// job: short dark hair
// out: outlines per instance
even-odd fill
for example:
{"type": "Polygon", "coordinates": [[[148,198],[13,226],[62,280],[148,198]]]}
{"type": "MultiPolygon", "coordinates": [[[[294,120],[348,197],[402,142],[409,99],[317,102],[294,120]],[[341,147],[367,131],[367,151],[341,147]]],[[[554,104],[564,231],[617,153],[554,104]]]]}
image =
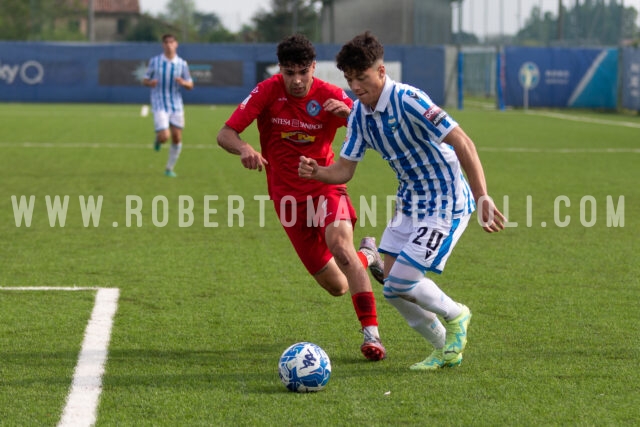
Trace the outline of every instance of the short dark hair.
{"type": "Polygon", "coordinates": [[[375,36],[369,30],[356,36],[342,47],[336,57],[336,62],[337,68],[344,72],[362,72],[369,68],[377,61],[384,58],[384,50],[383,46],[375,36]]]}
{"type": "Polygon", "coordinates": [[[162,42],[165,42],[166,40],[171,38],[177,41],[177,39],[174,35],[170,33],[167,33],[162,36],[162,42]]]}
{"type": "Polygon", "coordinates": [[[316,59],[316,52],[314,46],[308,38],[301,34],[294,34],[294,35],[286,37],[278,44],[277,51],[278,60],[280,65],[309,65],[316,59]]]}

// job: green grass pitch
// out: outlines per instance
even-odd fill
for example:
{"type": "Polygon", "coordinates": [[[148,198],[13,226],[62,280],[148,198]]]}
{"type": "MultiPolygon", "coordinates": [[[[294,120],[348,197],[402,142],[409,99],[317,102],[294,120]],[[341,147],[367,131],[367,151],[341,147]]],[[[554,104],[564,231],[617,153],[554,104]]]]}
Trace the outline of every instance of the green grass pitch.
{"type": "MultiPolygon", "coordinates": [[[[153,119],[141,116],[137,105],[49,105],[1,104],[0,113],[0,286],[118,287],[120,291],[97,413],[97,426],[318,425],[322,426],[453,425],[635,425],[640,419],[640,316],[637,305],[640,300],[640,120],[638,116],[559,111],[500,111],[471,108],[450,111],[476,143],[492,196],[509,217],[510,227],[500,234],[487,235],[474,220],[452,254],[444,274],[433,278],[451,297],[467,304],[473,312],[463,366],[430,374],[410,372],[407,367],[427,356],[429,348],[382,297],[381,288],[374,283],[382,337],[389,357],[378,364],[366,361],[359,352],[359,325],[348,297],[332,298],[307,275],[276,219],[269,201],[262,211],[255,195],[266,195],[265,174],[243,169],[238,158],[218,148],[214,137],[233,107],[187,106],[183,153],[176,168],[177,180],[162,176],[168,150],[153,152],[153,119]],[[282,351],[296,341],[311,341],[322,346],[332,359],[333,373],[327,388],[316,394],[291,394],[279,382],[276,363],[282,351]],[[46,201],[69,196],[65,224],[50,223],[46,201]],[[30,224],[17,225],[13,198],[35,198],[30,224]],[[90,197],[103,200],[98,225],[83,217],[81,205],[90,197]]],[[[14,291],[0,289],[0,425],[56,425],[60,420],[96,292],[14,291]]],[[[376,199],[375,215],[355,228],[356,241],[367,234],[380,238],[387,216],[386,198],[396,193],[394,176],[378,155],[370,151],[348,188],[357,208],[376,199]]],[[[258,145],[254,126],[242,136],[258,145]]]]}

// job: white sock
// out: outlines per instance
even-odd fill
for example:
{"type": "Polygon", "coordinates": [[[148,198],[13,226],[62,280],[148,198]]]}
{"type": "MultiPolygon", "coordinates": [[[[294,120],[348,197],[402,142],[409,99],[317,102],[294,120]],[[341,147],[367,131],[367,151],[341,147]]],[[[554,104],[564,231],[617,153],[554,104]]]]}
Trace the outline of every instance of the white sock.
{"type": "Polygon", "coordinates": [[[462,311],[459,305],[447,295],[431,280],[425,277],[418,282],[418,283],[408,294],[415,299],[417,304],[424,308],[440,315],[446,320],[452,319],[458,316],[462,311]]]}
{"type": "Polygon", "coordinates": [[[445,340],[446,331],[444,327],[437,317],[436,314],[425,310],[416,304],[394,295],[385,287],[384,295],[387,302],[394,306],[405,319],[411,328],[412,328],[422,336],[436,348],[443,348],[445,340]]]}
{"type": "Polygon", "coordinates": [[[431,280],[423,275],[423,273],[408,262],[403,262],[402,256],[397,259],[392,268],[384,288],[389,287],[389,291],[398,296],[416,304],[426,310],[440,315],[446,320],[453,319],[461,313],[461,307],[447,295],[431,280]]]}
{"type": "Polygon", "coordinates": [[[174,167],[180,155],[182,148],[182,143],[181,141],[176,144],[171,144],[169,152],[169,156],[168,161],[166,166],[166,170],[173,170],[174,167]]]}
{"type": "Polygon", "coordinates": [[[377,326],[368,326],[364,328],[365,332],[374,337],[378,339],[380,339],[379,331],[377,326]]]}

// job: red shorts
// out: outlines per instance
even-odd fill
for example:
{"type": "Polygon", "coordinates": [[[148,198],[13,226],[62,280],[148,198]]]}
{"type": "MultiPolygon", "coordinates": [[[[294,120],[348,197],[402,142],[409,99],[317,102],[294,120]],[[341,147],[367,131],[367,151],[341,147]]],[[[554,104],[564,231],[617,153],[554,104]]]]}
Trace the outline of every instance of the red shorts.
{"type": "Polygon", "coordinates": [[[357,216],[349,197],[344,189],[337,189],[321,196],[302,202],[296,202],[294,198],[284,198],[279,201],[274,201],[274,206],[279,219],[300,259],[310,274],[315,274],[323,268],[333,256],[327,246],[325,239],[325,229],[338,220],[349,220],[355,227],[357,216]]]}

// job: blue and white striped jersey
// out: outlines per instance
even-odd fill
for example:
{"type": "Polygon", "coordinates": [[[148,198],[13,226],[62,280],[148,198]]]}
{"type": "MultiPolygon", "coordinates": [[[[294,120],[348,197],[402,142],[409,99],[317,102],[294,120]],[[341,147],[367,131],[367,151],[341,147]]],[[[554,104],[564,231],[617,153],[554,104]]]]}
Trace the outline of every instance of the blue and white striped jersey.
{"type": "Polygon", "coordinates": [[[149,62],[145,78],[158,80],[157,86],[151,89],[151,103],[152,111],[165,111],[171,113],[183,111],[183,102],[180,90],[180,85],[175,81],[176,77],[180,77],[187,81],[192,80],[189,70],[187,62],[183,59],[176,55],[171,61],[164,54],[160,54],[151,58],[149,62]]]}
{"type": "Polygon", "coordinates": [[[421,219],[427,216],[435,216],[451,220],[473,212],[476,204],[453,147],[443,142],[443,138],[459,124],[433,102],[426,93],[409,85],[396,82],[386,76],[385,85],[375,110],[356,101],[349,119],[346,138],[341,149],[341,157],[354,161],[361,161],[367,148],[374,149],[387,161],[396,174],[399,184],[397,192],[397,207],[406,215],[421,219]]]}

